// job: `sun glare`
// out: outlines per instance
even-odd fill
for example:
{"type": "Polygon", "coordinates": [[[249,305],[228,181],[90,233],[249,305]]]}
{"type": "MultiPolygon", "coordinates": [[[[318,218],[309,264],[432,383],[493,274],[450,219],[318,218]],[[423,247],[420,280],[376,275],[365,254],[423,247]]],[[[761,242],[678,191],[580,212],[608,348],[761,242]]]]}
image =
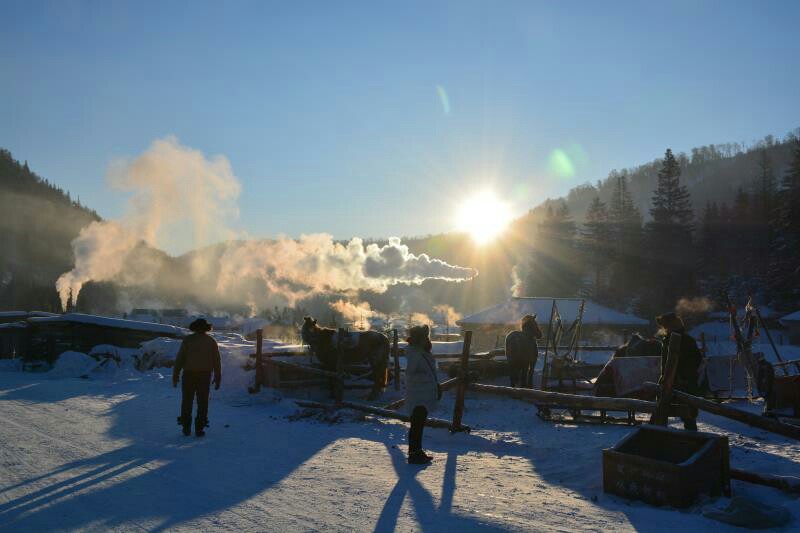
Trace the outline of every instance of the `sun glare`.
{"type": "Polygon", "coordinates": [[[456,214],[456,223],[459,230],[468,233],[479,244],[486,244],[494,239],[505,230],[512,217],[510,206],[498,198],[493,191],[482,191],[466,199],[459,207],[456,214]]]}

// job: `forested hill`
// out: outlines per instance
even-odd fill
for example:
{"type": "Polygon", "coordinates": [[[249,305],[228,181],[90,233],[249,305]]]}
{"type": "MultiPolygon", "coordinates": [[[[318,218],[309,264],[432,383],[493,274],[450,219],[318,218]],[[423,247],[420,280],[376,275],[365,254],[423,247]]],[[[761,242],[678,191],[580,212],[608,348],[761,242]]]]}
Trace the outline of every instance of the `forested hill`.
{"type": "Polygon", "coordinates": [[[94,220],[99,220],[98,214],[72,199],[68,193],[31,171],[26,163],[21,163],[13,158],[9,151],[0,148],[0,246],[0,309],[31,309],[57,310],[59,306],[54,284],[58,276],[72,267],[71,241],[78,235],[80,229],[94,220]]]}
{"type": "MultiPolygon", "coordinates": [[[[751,193],[766,164],[769,173],[778,181],[790,164],[793,150],[791,141],[800,135],[800,127],[781,140],[770,135],[748,147],[738,143],[714,144],[691,149],[689,153],[677,153],[676,157],[681,170],[681,180],[688,188],[695,211],[699,215],[708,201],[733,206],[738,189],[751,193]]],[[[578,221],[582,221],[593,199],[597,196],[606,204],[610,203],[617,177],[624,175],[628,180],[628,188],[635,204],[647,219],[662,162],[663,153],[657,153],[651,162],[621,170],[611,170],[607,178],[575,187],[564,198],[550,199],[533,209],[533,213],[542,213],[548,205],[559,204],[564,200],[570,213],[578,221]]]]}

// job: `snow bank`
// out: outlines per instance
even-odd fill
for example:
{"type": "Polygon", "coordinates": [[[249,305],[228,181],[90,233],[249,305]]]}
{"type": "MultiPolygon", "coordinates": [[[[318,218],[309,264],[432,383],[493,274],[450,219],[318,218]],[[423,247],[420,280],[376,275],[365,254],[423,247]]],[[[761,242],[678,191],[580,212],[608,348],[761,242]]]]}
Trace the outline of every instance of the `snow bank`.
{"type": "Polygon", "coordinates": [[[22,370],[22,360],[18,358],[13,359],[0,359],[0,372],[17,372],[22,370]]]}
{"type": "Polygon", "coordinates": [[[49,373],[47,374],[51,377],[64,378],[86,376],[98,366],[99,362],[92,357],[82,352],[68,351],[61,353],[49,373]]]}

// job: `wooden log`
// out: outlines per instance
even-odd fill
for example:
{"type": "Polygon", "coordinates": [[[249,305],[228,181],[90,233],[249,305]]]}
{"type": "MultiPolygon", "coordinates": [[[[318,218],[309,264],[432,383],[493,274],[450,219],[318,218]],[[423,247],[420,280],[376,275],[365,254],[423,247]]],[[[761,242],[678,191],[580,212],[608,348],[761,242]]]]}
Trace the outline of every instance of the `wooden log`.
{"type": "MultiPolygon", "coordinates": [[[[455,386],[458,382],[458,378],[452,378],[440,383],[440,387],[443,392],[449,390],[455,386]]],[[[383,407],[384,409],[395,410],[405,405],[406,398],[402,398],[390,403],[383,407]]]]}
{"type": "Polygon", "coordinates": [[[399,359],[398,338],[398,333],[397,329],[393,329],[393,341],[392,348],[394,367],[394,384],[395,390],[400,391],[400,377],[401,371],[399,359]]]}
{"type": "MultiPolygon", "coordinates": [[[[470,383],[467,388],[472,391],[498,395],[516,399],[532,401],[538,405],[576,409],[615,411],[632,411],[644,413],[653,413],[657,406],[656,402],[629,398],[600,397],[562,393],[532,389],[516,388],[476,383],[470,383]]],[[[688,411],[678,406],[670,406],[670,414],[676,413],[684,414],[688,411]]]]}
{"type": "MultiPolygon", "coordinates": [[[[738,421],[747,425],[786,436],[800,441],[800,426],[796,426],[788,424],[763,416],[738,409],[691,395],[682,391],[674,390],[672,395],[675,399],[701,410],[738,421]]],[[[650,390],[654,390],[659,386],[652,383],[645,383],[646,388],[650,390]]]]}
{"type": "Polygon", "coordinates": [[[469,377],[469,357],[472,335],[472,331],[465,331],[461,357],[461,362],[457,378],[456,400],[454,406],[453,423],[450,429],[453,432],[464,431],[465,427],[461,424],[463,415],[465,394],[467,384],[469,377]]]}
{"type": "Polygon", "coordinates": [[[774,367],[783,367],[791,365],[799,365],[800,363],[800,359],[797,359],[793,360],[789,360],[771,364],[774,367]]]}
{"type": "Polygon", "coordinates": [[[337,373],[322,369],[305,365],[274,359],[268,358],[264,360],[266,365],[273,365],[296,370],[302,373],[311,374],[324,377],[336,379],[338,377],[337,373]]]}
{"type": "Polygon", "coordinates": [[[730,478],[750,483],[768,486],[776,488],[785,492],[794,493],[800,493],[800,478],[789,476],[784,476],[769,474],[764,474],[747,471],[739,469],[730,468],[730,478]]]}
{"type": "Polygon", "coordinates": [[[672,400],[674,382],[677,372],[677,368],[680,356],[680,346],[681,336],[676,333],[671,333],[668,346],[668,354],[666,364],[662,371],[659,395],[656,409],[651,418],[651,424],[666,426],[668,419],[668,413],[672,400]]]}
{"type": "MultiPolygon", "coordinates": [[[[329,409],[330,410],[342,408],[348,408],[392,419],[400,420],[410,424],[410,416],[405,414],[374,406],[348,401],[343,401],[336,404],[330,404],[313,401],[299,400],[294,403],[302,407],[329,409]]],[[[452,426],[452,422],[442,419],[428,417],[425,422],[426,426],[445,429],[450,429],[452,426]]],[[[464,429],[469,429],[465,425],[464,429]]]]}

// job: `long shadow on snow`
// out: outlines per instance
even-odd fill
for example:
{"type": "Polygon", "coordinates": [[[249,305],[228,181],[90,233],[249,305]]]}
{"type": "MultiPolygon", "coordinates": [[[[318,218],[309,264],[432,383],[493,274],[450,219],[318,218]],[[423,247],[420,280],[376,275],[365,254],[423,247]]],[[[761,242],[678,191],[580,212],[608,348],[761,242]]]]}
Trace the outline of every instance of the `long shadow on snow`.
{"type": "MultiPolygon", "coordinates": [[[[223,402],[213,402],[210,411],[212,426],[206,440],[180,436],[175,420],[177,410],[175,402],[161,397],[153,398],[151,387],[145,394],[139,394],[135,383],[107,388],[103,384],[86,390],[78,380],[74,386],[48,387],[48,379],[30,386],[10,387],[0,398],[36,402],[54,402],[85,394],[114,396],[128,394],[128,398],[115,404],[103,415],[114,418],[108,436],[129,441],[127,446],[69,463],[46,474],[34,477],[12,486],[0,488],[4,492],[27,485],[37,489],[0,505],[0,528],[26,531],[91,527],[113,528],[146,520],[149,530],[157,523],[157,529],[163,529],[206,515],[225,512],[279,482],[333,441],[348,434],[335,426],[308,439],[308,424],[280,421],[276,424],[281,432],[253,431],[241,427],[234,431],[222,427],[226,417],[235,417],[236,408],[223,402]],[[164,501],[164,484],[171,486],[168,501],[164,501]]],[[[253,529],[263,529],[269,525],[242,514],[237,520],[253,529]]],[[[84,447],[82,442],[70,443],[66,436],[63,440],[67,446],[84,447]]],[[[257,513],[260,517],[269,516],[266,506],[257,513]]],[[[269,420],[262,420],[267,429],[271,425],[269,420]]],[[[247,505],[260,506],[257,501],[247,505]]]]}

